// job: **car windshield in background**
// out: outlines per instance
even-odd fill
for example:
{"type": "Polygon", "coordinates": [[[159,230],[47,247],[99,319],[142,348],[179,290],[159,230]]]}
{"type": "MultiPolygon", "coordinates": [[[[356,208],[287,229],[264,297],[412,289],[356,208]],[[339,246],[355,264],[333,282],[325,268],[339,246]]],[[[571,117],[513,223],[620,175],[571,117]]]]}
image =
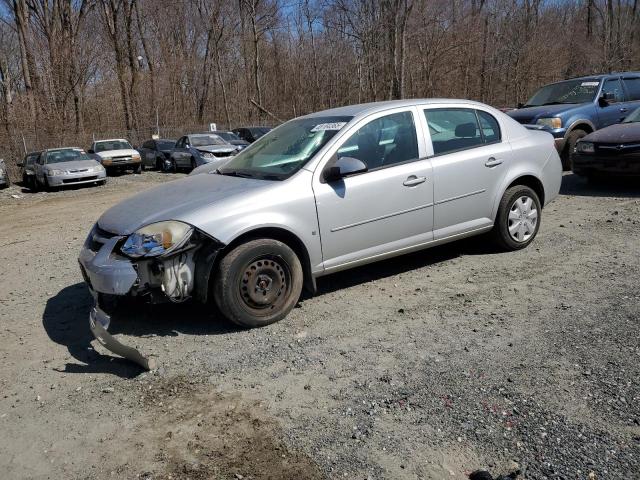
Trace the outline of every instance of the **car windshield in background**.
{"type": "Polygon", "coordinates": [[[46,163],[50,164],[68,162],[82,160],[92,160],[84,151],[73,149],[64,149],[62,150],[55,150],[47,152],[46,163]]]}
{"type": "Polygon", "coordinates": [[[120,141],[116,140],[117,141],[111,141],[97,142],[95,145],[94,150],[97,154],[97,152],[101,152],[113,150],[132,149],[132,146],[128,142],[124,141],[120,141]]]}
{"type": "Polygon", "coordinates": [[[241,139],[238,136],[231,132],[218,132],[217,135],[227,141],[237,141],[241,139]]]}
{"type": "Polygon", "coordinates": [[[250,130],[253,136],[257,139],[261,137],[270,131],[271,129],[267,127],[258,127],[256,128],[251,128],[250,130]]]}
{"type": "Polygon", "coordinates": [[[175,141],[171,140],[162,140],[156,142],[157,148],[161,150],[166,149],[171,149],[175,147],[175,141]]]}
{"type": "Polygon", "coordinates": [[[333,116],[329,117],[310,117],[290,121],[273,130],[249,148],[242,151],[223,167],[217,171],[221,174],[266,179],[274,179],[279,180],[287,178],[304,166],[352,117],[344,116],[333,116]]]}
{"type": "Polygon", "coordinates": [[[623,123],[631,123],[640,122],[640,108],[638,108],[635,110],[624,119],[623,123]]]}
{"type": "Polygon", "coordinates": [[[219,145],[225,145],[226,143],[222,138],[217,135],[211,134],[207,135],[200,135],[190,136],[190,141],[192,146],[196,147],[200,146],[219,145]]]}
{"type": "Polygon", "coordinates": [[[526,103],[525,107],[561,104],[573,104],[584,103],[593,101],[597,92],[600,81],[596,79],[582,79],[578,80],[571,80],[557,83],[545,86],[538,90],[526,103]]]}

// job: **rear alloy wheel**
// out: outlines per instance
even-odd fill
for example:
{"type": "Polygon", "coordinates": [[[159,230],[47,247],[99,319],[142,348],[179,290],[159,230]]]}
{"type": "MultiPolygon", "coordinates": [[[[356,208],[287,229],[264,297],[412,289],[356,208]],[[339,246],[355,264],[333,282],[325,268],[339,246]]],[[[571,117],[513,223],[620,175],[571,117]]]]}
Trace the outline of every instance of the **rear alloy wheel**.
{"type": "Polygon", "coordinates": [[[299,260],[294,251],[282,242],[271,239],[256,239],[240,245],[227,254],[220,262],[214,281],[213,291],[216,305],[226,318],[243,327],[261,327],[281,320],[293,309],[300,296],[303,283],[303,271],[299,260]]]}
{"type": "Polygon", "coordinates": [[[526,186],[519,185],[510,188],[506,191],[500,203],[493,233],[499,245],[506,250],[516,250],[524,248],[532,242],[538,232],[541,218],[541,205],[538,197],[534,190],[526,186]]]}

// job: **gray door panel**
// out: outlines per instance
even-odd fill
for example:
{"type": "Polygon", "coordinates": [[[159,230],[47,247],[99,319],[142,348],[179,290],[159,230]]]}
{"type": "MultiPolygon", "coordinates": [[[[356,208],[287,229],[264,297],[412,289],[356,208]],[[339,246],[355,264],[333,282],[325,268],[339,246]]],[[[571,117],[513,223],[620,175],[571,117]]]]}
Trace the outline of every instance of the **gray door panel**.
{"type": "Polygon", "coordinates": [[[337,266],[430,241],[432,237],[433,209],[433,180],[430,160],[421,160],[412,163],[400,165],[345,178],[341,181],[330,184],[316,184],[315,191],[325,269],[329,270],[337,266]]]}

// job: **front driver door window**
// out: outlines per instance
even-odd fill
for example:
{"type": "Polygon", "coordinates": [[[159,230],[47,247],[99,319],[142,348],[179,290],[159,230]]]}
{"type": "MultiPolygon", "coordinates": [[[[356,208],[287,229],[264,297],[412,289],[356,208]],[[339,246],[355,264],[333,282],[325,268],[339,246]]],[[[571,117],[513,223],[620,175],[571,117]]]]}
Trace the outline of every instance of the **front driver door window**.
{"type": "Polygon", "coordinates": [[[601,104],[601,107],[598,112],[601,124],[599,128],[619,123],[625,118],[628,112],[628,107],[624,104],[625,98],[621,82],[617,77],[613,79],[609,79],[604,82],[601,95],[609,95],[613,97],[612,99],[608,100],[608,104],[601,104]]]}
{"type": "Polygon", "coordinates": [[[418,159],[418,147],[415,124],[411,112],[401,112],[376,119],[359,129],[338,151],[338,157],[347,156],[357,158],[364,162],[370,170],[387,167],[395,164],[418,159]]]}
{"type": "Polygon", "coordinates": [[[376,114],[360,123],[336,148],[327,153],[326,161],[315,171],[314,186],[322,245],[324,266],[327,271],[336,270],[346,264],[353,264],[368,258],[426,243],[432,239],[433,203],[433,183],[430,160],[426,159],[426,150],[420,124],[416,122],[418,111],[414,108],[404,108],[393,112],[376,114]],[[322,181],[322,173],[336,158],[345,156],[358,158],[368,165],[368,171],[328,183],[322,181]]]}

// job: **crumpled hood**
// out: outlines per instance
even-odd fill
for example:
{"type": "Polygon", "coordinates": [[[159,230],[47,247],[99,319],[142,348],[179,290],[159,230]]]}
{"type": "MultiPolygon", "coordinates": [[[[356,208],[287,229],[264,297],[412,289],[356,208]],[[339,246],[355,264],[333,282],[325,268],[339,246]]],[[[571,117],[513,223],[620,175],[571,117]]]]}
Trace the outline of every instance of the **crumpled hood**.
{"type": "Polygon", "coordinates": [[[524,107],[506,112],[507,115],[520,122],[523,120],[528,121],[540,118],[551,117],[558,114],[567,112],[573,108],[581,105],[579,104],[560,104],[556,105],[552,105],[533,107],[524,107]]]}
{"type": "Polygon", "coordinates": [[[139,155],[139,151],[132,149],[120,149],[116,150],[110,150],[98,152],[95,153],[102,158],[122,157],[127,156],[139,155]]]}
{"type": "Polygon", "coordinates": [[[52,163],[46,165],[47,169],[54,170],[63,170],[67,171],[76,170],[81,170],[95,167],[100,165],[97,161],[91,159],[87,160],[77,160],[64,162],[52,163]]]}
{"type": "Polygon", "coordinates": [[[169,182],[142,192],[114,206],[108,210],[99,218],[98,223],[101,228],[114,234],[127,235],[148,224],[168,220],[179,220],[199,209],[238,196],[246,196],[248,193],[269,187],[272,182],[213,174],[201,174],[187,177],[169,182]]]}
{"type": "Polygon", "coordinates": [[[632,122],[634,123],[619,124],[613,125],[593,132],[582,138],[583,141],[586,141],[598,143],[618,143],[622,144],[627,143],[640,143],[640,122],[632,122]]]}
{"type": "Polygon", "coordinates": [[[234,147],[230,145],[209,145],[207,146],[203,146],[193,147],[197,150],[205,152],[215,153],[220,152],[227,153],[237,151],[234,147]]]}

